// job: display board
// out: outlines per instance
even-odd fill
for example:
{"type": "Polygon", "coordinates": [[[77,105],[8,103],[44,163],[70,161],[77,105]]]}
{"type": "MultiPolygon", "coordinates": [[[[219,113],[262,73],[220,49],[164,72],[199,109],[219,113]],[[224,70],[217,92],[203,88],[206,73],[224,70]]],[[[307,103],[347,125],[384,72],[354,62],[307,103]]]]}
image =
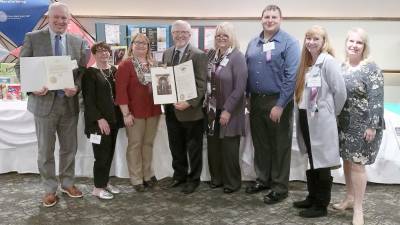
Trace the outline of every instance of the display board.
{"type": "MultiPolygon", "coordinates": [[[[116,46],[125,46],[125,48],[130,45],[132,36],[138,33],[143,33],[149,38],[151,51],[153,52],[153,58],[160,63],[162,60],[162,55],[165,50],[173,45],[173,40],[171,30],[171,25],[155,24],[118,24],[96,23],[95,27],[96,39],[98,41],[106,41],[108,44],[116,46]]],[[[214,46],[214,35],[216,26],[192,26],[192,33],[190,43],[194,46],[205,51],[206,51],[214,46]]],[[[110,58],[110,62],[114,62],[116,66],[115,61],[110,58]]],[[[113,58],[119,55],[115,55],[113,50],[113,58]]]]}
{"type": "MultiPolygon", "coordinates": [[[[306,19],[308,18],[299,19],[285,18],[282,22],[282,28],[299,40],[302,46],[305,31],[313,25],[320,25],[326,28],[328,33],[337,57],[341,60],[344,58],[344,44],[346,35],[348,30],[354,27],[361,27],[367,30],[370,39],[371,53],[372,57],[383,70],[400,71],[400,28],[400,21],[376,20],[328,19],[306,19]]],[[[241,51],[245,52],[249,41],[261,32],[262,28],[259,20],[235,20],[234,18],[228,21],[234,25],[240,46],[241,51]]],[[[106,19],[92,18],[79,18],[79,20],[86,29],[91,33],[99,33],[94,30],[96,22],[100,20],[105,23],[116,24],[172,24],[175,19],[134,19],[110,18],[106,19]]],[[[193,19],[187,21],[194,27],[203,26],[207,27],[216,25],[227,20],[221,20],[193,19]]],[[[201,32],[199,29],[199,36],[201,36],[201,32]]]]}
{"type": "Polygon", "coordinates": [[[127,30],[126,25],[113,24],[103,23],[96,23],[95,26],[96,42],[104,41],[109,44],[111,45],[115,45],[126,46],[127,44],[127,30]]]}

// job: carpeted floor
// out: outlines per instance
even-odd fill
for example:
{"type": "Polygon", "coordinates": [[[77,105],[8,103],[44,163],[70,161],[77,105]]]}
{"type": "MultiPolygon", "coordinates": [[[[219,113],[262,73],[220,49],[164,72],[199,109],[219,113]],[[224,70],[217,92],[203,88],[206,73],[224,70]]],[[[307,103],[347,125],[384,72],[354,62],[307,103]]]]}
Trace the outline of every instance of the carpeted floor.
{"type": "MultiPolygon", "coordinates": [[[[40,177],[36,174],[23,174],[9,173],[0,175],[0,225],[7,225],[143,225],[151,225],[155,224],[166,225],[223,225],[227,224],[238,225],[282,224],[289,225],[318,225],[327,224],[332,225],[351,224],[352,211],[339,212],[330,208],[328,217],[312,219],[304,219],[297,216],[298,210],[292,207],[292,202],[305,197],[305,182],[290,182],[290,195],[284,202],[274,205],[265,205],[262,200],[264,193],[249,195],[244,193],[245,182],[240,191],[232,194],[223,194],[221,189],[210,189],[206,183],[202,183],[198,190],[189,196],[181,193],[179,188],[136,193],[131,186],[128,179],[112,178],[112,183],[123,191],[112,200],[100,200],[90,194],[93,187],[91,178],[77,178],[77,185],[86,195],[80,199],[73,199],[59,193],[60,201],[57,205],[51,208],[44,208],[40,201],[43,194],[40,183],[40,177]]],[[[391,185],[369,184],[367,190],[365,202],[365,216],[366,224],[392,225],[400,224],[400,185],[391,185]]],[[[332,193],[332,202],[338,202],[344,195],[344,185],[334,185],[332,193]]],[[[160,187],[168,182],[168,178],[160,181],[160,187]]]]}

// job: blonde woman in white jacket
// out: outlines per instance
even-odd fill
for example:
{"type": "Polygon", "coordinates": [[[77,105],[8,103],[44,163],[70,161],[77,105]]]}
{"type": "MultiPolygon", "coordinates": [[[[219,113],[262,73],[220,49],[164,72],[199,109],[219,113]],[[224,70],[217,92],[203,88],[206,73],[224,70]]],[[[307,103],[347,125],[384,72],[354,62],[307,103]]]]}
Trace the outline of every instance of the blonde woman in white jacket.
{"type": "Polygon", "coordinates": [[[313,26],[306,32],[304,42],[299,70],[296,83],[295,95],[296,111],[297,136],[299,147],[301,152],[308,155],[310,167],[306,172],[307,180],[308,195],[305,200],[299,201],[293,203],[294,207],[304,209],[298,214],[302,217],[311,218],[325,216],[327,215],[327,210],[331,197],[332,178],[330,169],[340,167],[338,135],[336,117],[340,112],[346,100],[346,89],[345,84],[340,72],[340,63],[333,56],[333,50],[329,41],[327,33],[321,26],[313,26]]]}

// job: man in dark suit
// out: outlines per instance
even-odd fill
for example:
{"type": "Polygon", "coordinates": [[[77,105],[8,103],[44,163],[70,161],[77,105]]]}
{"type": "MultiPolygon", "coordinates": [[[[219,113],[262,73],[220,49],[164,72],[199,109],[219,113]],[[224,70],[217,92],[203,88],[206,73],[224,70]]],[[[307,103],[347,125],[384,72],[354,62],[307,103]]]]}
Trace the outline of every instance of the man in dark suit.
{"type": "MultiPolygon", "coordinates": [[[[87,54],[89,54],[87,42],[81,38],[66,33],[70,17],[68,6],[62,3],[55,2],[50,5],[48,10],[49,28],[43,30],[27,33],[21,50],[20,57],[52,56],[65,55],[71,56],[71,59],[77,61],[81,68],[74,70],[75,87],[62,90],[50,91],[45,86],[40,90],[29,93],[28,106],[28,110],[34,114],[35,125],[38,143],[38,166],[44,186],[45,194],[42,200],[45,207],[50,207],[55,205],[58,200],[56,193],[58,186],[58,182],[56,177],[54,153],[56,137],[56,132],[58,137],[60,146],[59,155],[59,178],[61,185],[61,191],[74,198],[82,197],[82,192],[77,189],[74,185],[75,156],[77,149],[77,128],[79,108],[78,103],[78,93],[80,90],[80,75],[86,65],[87,59],[87,54]]],[[[16,71],[19,77],[19,61],[16,66],[16,71]]],[[[33,70],[31,76],[35,76],[33,70]]]]}
{"type": "Polygon", "coordinates": [[[174,171],[173,180],[169,187],[176,187],[185,184],[181,192],[188,194],[193,193],[200,183],[200,177],[202,169],[202,151],[203,131],[204,129],[202,105],[206,87],[207,65],[208,62],[206,54],[200,50],[190,45],[189,41],[191,36],[191,25],[185,21],[179,20],[172,23],[172,34],[174,46],[166,50],[163,55],[163,63],[168,66],[172,66],[192,59],[197,91],[197,98],[165,106],[167,131],[168,129],[169,146],[171,150],[173,160],[172,165],[174,171]]]}

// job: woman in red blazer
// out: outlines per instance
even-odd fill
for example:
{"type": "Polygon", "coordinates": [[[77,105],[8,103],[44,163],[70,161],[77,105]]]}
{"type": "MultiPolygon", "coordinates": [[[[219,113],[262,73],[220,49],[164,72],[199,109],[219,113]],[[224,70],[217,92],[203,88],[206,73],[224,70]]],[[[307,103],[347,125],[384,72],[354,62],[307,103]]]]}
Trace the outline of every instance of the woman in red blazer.
{"type": "Polygon", "coordinates": [[[120,107],[123,115],[128,141],[126,156],[130,180],[134,188],[138,192],[142,192],[155,186],[157,181],[152,166],[152,160],[153,144],[156,133],[161,110],[159,105],[154,105],[152,93],[150,74],[150,68],[153,64],[150,47],[149,39],[143,34],[140,33],[133,36],[128,52],[127,58],[120,63],[116,75],[116,102],[120,107]]]}

